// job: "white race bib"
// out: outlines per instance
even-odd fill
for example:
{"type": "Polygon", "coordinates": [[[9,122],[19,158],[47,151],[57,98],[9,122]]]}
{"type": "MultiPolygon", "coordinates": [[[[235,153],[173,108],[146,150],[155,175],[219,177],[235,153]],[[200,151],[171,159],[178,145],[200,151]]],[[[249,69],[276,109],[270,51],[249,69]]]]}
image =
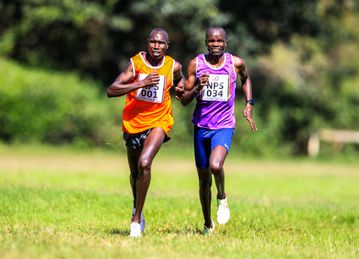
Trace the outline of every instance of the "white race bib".
{"type": "Polygon", "coordinates": [[[220,75],[210,74],[208,84],[202,88],[202,90],[201,94],[202,100],[209,101],[228,101],[229,97],[229,75],[220,75]]]}
{"type": "MultiPolygon", "coordinates": [[[[159,83],[155,85],[144,87],[137,89],[136,95],[136,99],[149,102],[158,103],[162,103],[163,99],[165,84],[165,76],[161,75],[159,75],[159,83]]],[[[139,76],[139,80],[143,80],[148,74],[144,74],[140,73],[139,76]]]]}

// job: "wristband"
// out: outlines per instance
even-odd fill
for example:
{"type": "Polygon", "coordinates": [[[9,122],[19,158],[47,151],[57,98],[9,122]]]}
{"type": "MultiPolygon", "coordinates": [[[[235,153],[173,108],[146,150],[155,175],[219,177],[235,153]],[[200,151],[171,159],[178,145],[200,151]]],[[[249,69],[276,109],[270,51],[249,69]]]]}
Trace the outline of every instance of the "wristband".
{"type": "Polygon", "coordinates": [[[248,103],[253,106],[254,106],[256,101],[254,100],[256,99],[248,99],[250,100],[246,100],[246,104],[248,104],[248,103]]]}

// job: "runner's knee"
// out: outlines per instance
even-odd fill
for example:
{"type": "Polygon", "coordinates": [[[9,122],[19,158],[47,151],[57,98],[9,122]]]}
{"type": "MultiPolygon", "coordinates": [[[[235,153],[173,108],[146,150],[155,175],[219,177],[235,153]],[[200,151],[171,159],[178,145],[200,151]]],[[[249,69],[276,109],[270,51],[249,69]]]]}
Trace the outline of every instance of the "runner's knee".
{"type": "Polygon", "coordinates": [[[146,173],[150,172],[151,168],[151,164],[152,164],[150,160],[148,159],[140,159],[138,164],[139,170],[142,174],[146,174],[146,173]]]}
{"type": "Polygon", "coordinates": [[[212,184],[212,178],[201,178],[199,181],[199,186],[203,188],[211,188],[212,184]]]}
{"type": "Polygon", "coordinates": [[[223,163],[222,165],[221,161],[217,160],[213,160],[215,161],[210,161],[210,168],[213,174],[217,174],[221,173],[221,172],[223,169],[223,163]]]}
{"type": "Polygon", "coordinates": [[[209,187],[210,188],[212,184],[212,176],[209,170],[207,169],[201,169],[197,168],[198,172],[199,186],[203,188],[209,187]]]}

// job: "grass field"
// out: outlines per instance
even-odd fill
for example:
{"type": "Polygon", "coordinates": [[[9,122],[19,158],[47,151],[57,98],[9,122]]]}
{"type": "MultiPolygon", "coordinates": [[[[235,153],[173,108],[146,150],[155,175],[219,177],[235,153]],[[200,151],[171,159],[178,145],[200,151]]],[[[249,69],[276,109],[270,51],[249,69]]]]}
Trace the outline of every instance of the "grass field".
{"type": "MultiPolygon", "coordinates": [[[[232,218],[226,226],[217,226],[215,236],[207,237],[201,235],[203,222],[198,195],[198,183],[191,155],[172,158],[163,150],[155,161],[151,185],[145,207],[147,226],[145,234],[141,239],[134,240],[128,237],[131,211],[131,195],[128,179],[127,163],[124,155],[105,152],[79,152],[51,149],[25,149],[0,146],[0,258],[219,258],[359,258],[359,163],[302,161],[250,160],[236,160],[232,154],[226,163],[226,186],[232,218]]],[[[215,205],[213,201],[212,212],[215,216],[215,205]]],[[[216,195],[214,187],[212,194],[216,195]]]]}

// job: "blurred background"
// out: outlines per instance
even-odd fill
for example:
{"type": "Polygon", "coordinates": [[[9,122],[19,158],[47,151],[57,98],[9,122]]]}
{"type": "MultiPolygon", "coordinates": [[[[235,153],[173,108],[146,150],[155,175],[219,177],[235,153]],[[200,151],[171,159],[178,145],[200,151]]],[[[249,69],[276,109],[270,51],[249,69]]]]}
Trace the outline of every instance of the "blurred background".
{"type": "MultiPolygon", "coordinates": [[[[84,148],[105,148],[124,151],[121,129],[121,115],[125,97],[108,99],[105,91],[128,62],[129,58],[141,50],[146,50],[146,37],[155,26],[164,27],[170,34],[170,47],[167,53],[182,63],[185,74],[189,60],[199,53],[205,52],[204,36],[208,26],[223,26],[228,32],[228,51],[245,59],[252,80],[254,97],[257,101],[255,108],[255,118],[259,131],[253,134],[241,114],[244,104],[244,97],[239,84],[237,92],[237,125],[234,141],[234,152],[257,157],[280,157],[306,156],[310,137],[324,129],[359,130],[359,2],[355,0],[244,0],[238,1],[194,0],[141,0],[137,1],[99,0],[88,1],[72,0],[0,0],[0,142],[4,144],[42,144],[59,146],[68,145],[84,148]]],[[[169,145],[182,150],[192,150],[192,127],[191,118],[194,105],[183,107],[173,98],[175,122],[169,145]]],[[[319,156],[358,156],[359,146],[353,137],[348,143],[326,141],[321,143],[319,156]]]]}

